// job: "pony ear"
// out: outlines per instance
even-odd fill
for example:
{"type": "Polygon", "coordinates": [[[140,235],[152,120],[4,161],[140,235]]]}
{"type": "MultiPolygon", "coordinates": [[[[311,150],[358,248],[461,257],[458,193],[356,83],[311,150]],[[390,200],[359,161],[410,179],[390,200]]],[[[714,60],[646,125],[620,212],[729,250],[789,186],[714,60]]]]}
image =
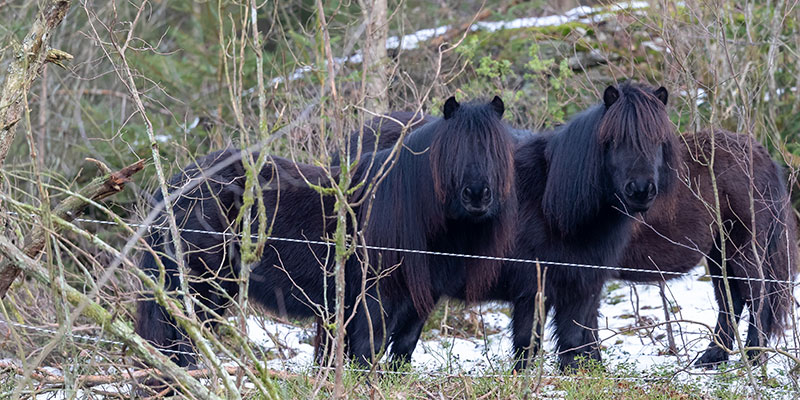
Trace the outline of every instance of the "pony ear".
{"type": "Polygon", "coordinates": [[[605,90],[603,95],[603,99],[606,109],[610,108],[620,97],[619,91],[612,85],[609,85],[605,90]]]}
{"type": "Polygon", "coordinates": [[[450,119],[458,109],[460,105],[456,100],[454,96],[447,99],[443,107],[443,114],[445,120],[450,119]]]}
{"type": "Polygon", "coordinates": [[[491,102],[490,103],[493,109],[497,112],[498,116],[502,118],[505,109],[503,100],[498,96],[495,96],[491,102]]]}
{"type": "Polygon", "coordinates": [[[668,99],[668,92],[666,88],[662,86],[655,90],[653,93],[664,105],[667,105],[668,99]]]}

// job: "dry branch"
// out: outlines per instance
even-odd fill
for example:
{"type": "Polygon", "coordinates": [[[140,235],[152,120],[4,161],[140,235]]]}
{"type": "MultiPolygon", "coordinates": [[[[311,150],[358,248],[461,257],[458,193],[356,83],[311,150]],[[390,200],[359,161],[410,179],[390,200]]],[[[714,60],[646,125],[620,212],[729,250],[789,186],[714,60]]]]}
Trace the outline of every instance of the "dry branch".
{"type": "MultiPolygon", "coordinates": [[[[85,209],[88,204],[86,200],[99,201],[121,191],[132,175],[142,170],[145,163],[141,160],[120,170],[95,179],[78,192],[78,196],[70,196],[58,204],[52,211],[52,216],[67,221],[72,221],[85,209]]],[[[46,232],[43,225],[39,225],[28,237],[23,251],[26,256],[34,258],[41,252],[45,244],[46,232]]],[[[9,288],[20,272],[20,268],[10,261],[5,259],[0,265],[0,299],[4,298],[9,288]]]]}
{"type": "Polygon", "coordinates": [[[5,83],[0,101],[0,166],[2,166],[14,137],[17,124],[22,117],[26,95],[35,80],[39,75],[46,61],[56,61],[62,66],[60,61],[72,58],[68,54],[56,50],[52,51],[47,45],[49,37],[56,26],[60,24],[69,8],[72,1],[64,0],[51,0],[43,6],[42,11],[35,21],[29,33],[25,37],[8,68],[5,83]]]}
{"type": "Polygon", "coordinates": [[[469,31],[473,24],[487,19],[493,15],[506,13],[505,12],[510,8],[520,3],[520,0],[514,0],[506,4],[504,4],[495,10],[486,8],[474,15],[472,19],[446,31],[443,35],[434,38],[429,41],[429,45],[433,48],[437,48],[444,44],[464,35],[469,31]]]}
{"type": "MultiPolygon", "coordinates": [[[[92,387],[101,385],[122,383],[133,381],[141,382],[153,377],[159,377],[165,380],[164,372],[151,368],[137,370],[133,372],[122,371],[112,375],[81,375],[74,378],[76,387],[92,387]]],[[[58,386],[62,386],[67,383],[63,375],[55,374],[43,368],[36,368],[30,377],[43,384],[58,386]]],[[[306,379],[306,377],[285,371],[267,370],[271,377],[284,380],[295,379],[306,379]]],[[[16,362],[9,360],[0,360],[0,369],[6,369],[11,370],[20,375],[24,374],[24,368],[16,362]]],[[[193,378],[206,378],[214,376],[215,371],[208,369],[198,369],[185,372],[193,378]]],[[[226,366],[225,368],[229,374],[236,374],[241,368],[237,366],[226,366]]]]}
{"type": "Polygon", "coordinates": [[[431,39],[429,43],[431,47],[437,48],[445,43],[449,42],[452,40],[465,34],[475,22],[481,21],[486,19],[493,15],[493,10],[485,9],[475,15],[471,20],[456,27],[448,30],[442,35],[431,39]]]}

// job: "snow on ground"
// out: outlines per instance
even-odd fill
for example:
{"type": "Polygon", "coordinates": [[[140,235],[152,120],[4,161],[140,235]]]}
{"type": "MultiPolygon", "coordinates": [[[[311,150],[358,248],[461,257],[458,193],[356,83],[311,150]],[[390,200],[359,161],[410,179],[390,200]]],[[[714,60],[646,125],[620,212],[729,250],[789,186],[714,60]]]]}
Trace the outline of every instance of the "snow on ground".
{"type": "MultiPolygon", "coordinates": [[[[721,372],[690,368],[691,363],[709,344],[708,330],[696,321],[713,327],[717,317],[716,305],[710,281],[699,278],[704,271],[699,266],[690,276],[670,281],[666,287],[669,306],[673,312],[669,318],[687,322],[672,323],[678,356],[667,355],[668,343],[665,324],[647,329],[631,330],[632,327],[651,326],[666,320],[658,285],[632,285],[615,281],[608,285],[600,310],[599,334],[603,345],[603,360],[609,371],[635,371],[639,377],[662,377],[666,374],[684,383],[693,383],[712,390],[720,385],[733,385],[738,389],[746,382],[742,370],[735,370],[727,375],[737,377],[732,383],[717,382],[714,378],[721,372]]],[[[471,307],[480,315],[487,332],[497,332],[483,338],[442,336],[438,329],[425,333],[412,357],[412,366],[415,370],[434,373],[487,374],[506,371],[511,367],[510,352],[512,347],[508,307],[502,304],[492,303],[471,307]]],[[[248,325],[250,337],[266,349],[275,350],[275,344],[269,336],[273,336],[291,350],[284,359],[269,360],[269,367],[302,370],[312,367],[313,349],[309,342],[314,333],[310,330],[272,322],[268,319],[253,317],[248,325]]],[[[778,395],[792,397],[795,393],[789,393],[792,382],[786,375],[789,363],[784,357],[772,357],[768,363],[768,375],[776,379],[783,391],[778,395]]],[[[556,374],[555,357],[551,356],[552,361],[547,367],[548,373],[556,374]]],[[[553,354],[553,343],[548,339],[545,348],[549,355],[553,354]]],[[[741,330],[744,336],[747,326],[742,322],[741,330]]],[[[789,331],[786,337],[791,345],[792,335],[789,331]]]]}

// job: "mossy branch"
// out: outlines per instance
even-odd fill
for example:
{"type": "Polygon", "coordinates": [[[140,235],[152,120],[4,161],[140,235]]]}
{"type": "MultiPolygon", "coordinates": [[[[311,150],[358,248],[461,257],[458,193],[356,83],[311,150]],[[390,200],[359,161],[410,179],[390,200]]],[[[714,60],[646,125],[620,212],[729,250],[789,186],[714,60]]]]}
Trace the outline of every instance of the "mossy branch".
{"type": "Polygon", "coordinates": [[[42,7],[42,11],[35,21],[30,31],[25,37],[8,68],[5,82],[0,101],[0,165],[2,165],[14,139],[17,123],[21,120],[23,113],[25,96],[40,73],[45,63],[51,61],[63,67],[62,61],[68,60],[73,57],[65,52],[50,49],[47,43],[52,31],[61,23],[71,4],[69,0],[50,0],[42,7]]]}

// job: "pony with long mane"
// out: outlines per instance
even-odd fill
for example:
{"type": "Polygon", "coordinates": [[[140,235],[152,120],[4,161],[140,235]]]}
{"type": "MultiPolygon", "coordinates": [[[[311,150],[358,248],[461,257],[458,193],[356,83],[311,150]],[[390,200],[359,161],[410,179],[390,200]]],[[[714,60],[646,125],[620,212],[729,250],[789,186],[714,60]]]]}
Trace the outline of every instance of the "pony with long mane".
{"type": "MultiPolygon", "coordinates": [[[[371,220],[363,230],[368,244],[378,247],[483,255],[507,255],[513,243],[517,203],[514,187],[513,138],[501,120],[505,107],[498,96],[489,103],[459,104],[452,96],[443,104],[443,118],[428,117],[425,126],[414,127],[414,133],[406,138],[395,166],[374,196],[371,220]],[[424,173],[418,169],[422,164],[431,171],[424,173]]],[[[483,259],[456,259],[413,252],[379,251],[370,250],[369,260],[379,260],[383,268],[403,263],[401,270],[382,284],[384,294],[399,301],[374,304],[368,315],[376,315],[381,305],[387,317],[386,332],[391,348],[392,360],[402,362],[409,359],[427,317],[441,296],[457,288],[471,298],[477,298],[490,288],[500,271],[500,263],[483,259]]],[[[380,161],[383,154],[380,150],[374,158],[380,161]]],[[[376,332],[376,337],[382,337],[382,332],[376,332]]],[[[362,313],[356,319],[368,314],[362,313]]]]}
{"type": "MultiPolygon", "coordinates": [[[[479,297],[494,281],[469,277],[499,275],[499,264],[477,260],[447,260],[419,252],[454,252],[505,256],[511,248],[517,197],[514,189],[513,138],[502,122],[504,104],[497,96],[489,103],[460,104],[452,97],[444,103],[443,118],[431,121],[408,138],[394,161],[390,149],[367,155],[357,164],[354,181],[378,182],[373,191],[361,191],[353,201],[364,200],[355,211],[367,246],[403,249],[411,251],[369,250],[369,265],[362,269],[361,256],[347,260],[345,292],[347,310],[357,310],[347,329],[347,353],[358,362],[370,362],[374,352],[391,341],[397,351],[416,345],[393,340],[414,331],[418,337],[422,327],[406,323],[410,320],[423,320],[446,290],[456,284],[468,297],[479,297]],[[381,165],[387,162],[395,164],[382,176],[381,165]],[[367,292],[362,294],[364,279],[367,292]]],[[[251,268],[248,295],[253,302],[275,314],[295,318],[310,318],[335,310],[332,248],[321,242],[331,237],[335,229],[334,197],[319,194],[306,181],[324,186],[331,184],[326,170],[273,156],[258,176],[272,235],[258,262],[243,267],[240,258],[240,227],[234,223],[241,207],[246,173],[237,150],[228,150],[211,154],[169,181],[173,188],[183,187],[188,181],[197,180],[201,183],[179,194],[173,207],[181,232],[191,294],[202,306],[197,318],[212,325],[237,297],[239,273],[242,267],[251,268]],[[283,241],[278,238],[315,241],[311,243],[283,241]]],[[[192,345],[165,310],[151,298],[143,297],[138,303],[136,332],[173,356],[179,365],[193,365],[192,345]]],[[[162,262],[165,287],[169,292],[179,290],[179,273],[170,236],[157,228],[147,241],[157,254],[145,253],[139,266],[158,279],[162,262]]],[[[347,227],[352,235],[357,227],[347,227]]],[[[155,201],[164,201],[159,193],[155,201]]]]}
{"type": "MultiPolygon", "coordinates": [[[[203,307],[196,306],[198,319],[213,327],[238,295],[239,286],[236,280],[241,268],[240,228],[236,223],[243,201],[246,173],[242,157],[249,156],[236,149],[227,149],[204,156],[168,181],[168,188],[181,194],[173,202],[173,211],[180,231],[188,284],[193,299],[203,307]]],[[[319,305],[332,304],[334,291],[330,290],[325,298],[323,287],[335,288],[334,279],[323,277],[329,267],[330,250],[327,245],[286,242],[271,242],[264,250],[260,262],[251,267],[248,297],[280,317],[310,318],[321,312],[319,305]]],[[[278,237],[320,241],[327,239],[335,227],[332,199],[309,188],[305,181],[323,185],[328,181],[323,169],[273,157],[258,175],[265,206],[274,228],[273,234],[278,237]]],[[[169,355],[179,366],[193,366],[196,362],[192,343],[173,318],[147,293],[143,293],[137,304],[135,331],[169,355]]],[[[179,266],[175,258],[173,239],[166,228],[168,223],[166,213],[161,212],[146,240],[153,252],[145,251],[138,266],[157,280],[163,274],[164,288],[170,295],[180,290],[179,266]]],[[[165,201],[160,190],[153,195],[154,208],[165,201]]],[[[258,218],[253,218],[252,232],[258,232],[258,218]]]]}
{"type": "MultiPolygon", "coordinates": [[[[547,269],[545,282],[539,282],[535,268],[529,264],[505,263],[495,284],[479,298],[467,295],[465,291],[449,290],[446,295],[467,300],[505,300],[513,303],[513,330],[516,368],[524,368],[531,350],[537,350],[540,343],[532,338],[537,292],[544,285],[545,312],[554,309],[554,322],[561,367],[565,369],[578,366],[578,357],[600,360],[595,336],[602,285],[614,275],[607,270],[574,268],[546,262],[610,265],[617,264],[632,233],[633,220],[627,215],[646,212],[657,196],[669,195],[675,185],[671,170],[677,163],[677,140],[666,112],[668,93],[663,87],[655,89],[635,84],[623,84],[618,87],[610,86],[604,91],[603,102],[577,115],[566,124],[552,131],[534,135],[520,131],[515,132],[520,142],[515,153],[516,187],[519,203],[516,240],[513,253],[515,258],[543,260],[541,265],[547,269]]],[[[365,135],[364,148],[391,142],[391,137],[398,137],[397,124],[383,124],[378,135],[365,135]]],[[[415,116],[392,114],[392,118],[415,116]]]]}
{"type": "Polygon", "coordinates": [[[680,154],[682,161],[672,173],[682,181],[674,195],[659,199],[637,224],[634,235],[621,261],[623,267],[651,270],[647,272],[620,271],[616,278],[636,282],[656,282],[674,278],[696,267],[705,257],[710,274],[719,311],[714,333],[716,338],[696,361],[695,365],[709,367],[727,361],[734,346],[734,321],[738,321],[745,306],[749,309],[748,331],[745,346],[750,348],[748,358],[759,360],[760,348],[767,346],[769,340],[783,333],[793,304],[792,283],[797,273],[798,250],[796,221],[781,169],[771,158],[767,150],[752,137],[719,130],[709,130],[683,136],[687,145],[680,154]],[[728,300],[723,277],[723,268],[728,276],[732,305],[728,300]],[[715,196],[712,175],[715,179],[718,192],[715,196]],[[719,221],[715,211],[718,205],[720,213],[719,221]]]}
{"type": "MultiPolygon", "coordinates": [[[[627,215],[646,212],[658,196],[669,196],[676,183],[669,171],[676,165],[677,140],[666,112],[668,94],[665,88],[653,89],[643,85],[625,83],[616,87],[610,86],[604,91],[603,102],[575,116],[565,125],[553,131],[524,138],[515,155],[517,171],[517,188],[520,201],[520,226],[515,253],[516,258],[542,260],[541,266],[546,269],[543,285],[545,315],[552,309],[554,330],[561,369],[572,369],[578,366],[581,358],[601,360],[597,342],[598,310],[604,284],[612,275],[608,270],[579,268],[549,262],[616,266],[631,235],[633,220],[627,215]]],[[[512,327],[517,368],[525,367],[531,351],[536,352],[540,343],[532,337],[537,293],[542,287],[531,264],[505,263],[493,296],[512,302],[514,306],[512,327]]],[[[541,325],[537,324],[538,337],[542,338],[541,325]]]]}

